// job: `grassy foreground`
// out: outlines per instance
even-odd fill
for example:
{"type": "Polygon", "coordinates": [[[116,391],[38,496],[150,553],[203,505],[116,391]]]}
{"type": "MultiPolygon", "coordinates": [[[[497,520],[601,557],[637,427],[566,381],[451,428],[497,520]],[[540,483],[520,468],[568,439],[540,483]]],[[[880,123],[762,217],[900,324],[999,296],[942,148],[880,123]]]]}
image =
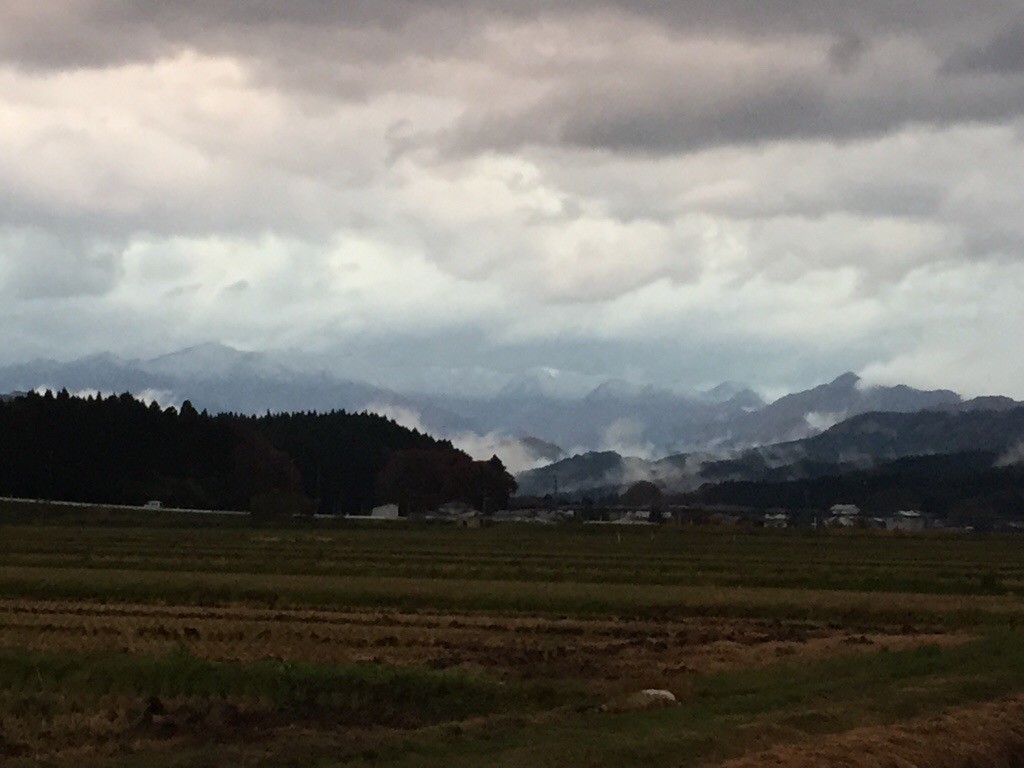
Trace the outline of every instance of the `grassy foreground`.
{"type": "Polygon", "coordinates": [[[614,716],[596,713],[503,733],[478,735],[455,744],[435,741],[412,745],[391,755],[399,766],[475,766],[485,761],[492,766],[548,766],[581,765],[614,768],[705,765],[771,744],[844,731],[859,726],[885,724],[938,712],[951,705],[992,699],[1024,688],[1024,638],[1014,633],[997,633],[953,650],[926,646],[914,650],[826,660],[812,665],[781,664],[762,670],[745,670],[698,677],[680,707],[614,716]]]}
{"type": "Polygon", "coordinates": [[[39,519],[0,510],[0,764],[13,766],[178,768],[204,766],[544,766],[704,766],[774,745],[820,739],[861,727],[882,727],[1024,692],[1024,542],[1020,538],[804,534],[704,529],[633,530],[503,527],[481,530],[308,524],[253,528],[243,519],[201,521],[183,528],[180,518],[56,511],[39,519]],[[626,694],[651,685],[670,688],[679,705],[643,712],[621,704],[626,694]]]}
{"type": "MultiPolygon", "coordinates": [[[[213,665],[185,656],[154,658],[3,653],[0,657],[0,680],[6,734],[18,734],[31,745],[31,718],[45,710],[51,724],[44,732],[51,738],[64,710],[121,707],[126,729],[116,737],[102,764],[148,766],[213,766],[227,764],[354,766],[549,766],[582,765],[627,768],[657,765],[690,766],[708,764],[758,748],[936,713],[952,705],[993,699],[1024,689],[1024,642],[1019,634],[1001,632],[952,649],[926,645],[913,650],[834,658],[810,664],[783,663],[759,670],[739,670],[695,677],[679,706],[654,711],[617,714],[603,712],[581,697],[567,698],[545,689],[511,689],[483,679],[413,670],[329,669],[275,664],[213,665]],[[504,714],[454,727],[422,727],[500,711],[504,714]],[[132,750],[131,740],[150,740],[148,753],[132,750]],[[230,716],[210,706],[210,702],[230,702],[230,716]],[[160,716],[152,717],[152,697],[161,697],[160,716]],[[307,738],[296,741],[295,723],[301,723],[307,738]],[[257,749],[243,740],[256,738],[257,749]],[[351,727],[363,729],[355,739],[351,727]]],[[[12,766],[33,765],[39,753],[10,756],[12,766]]]]}
{"type": "Polygon", "coordinates": [[[208,661],[183,651],[159,657],[106,653],[79,654],[26,652],[0,649],[0,687],[9,695],[24,697],[58,694],[82,695],[98,699],[110,694],[118,694],[171,699],[213,699],[257,702],[270,711],[289,716],[328,719],[335,724],[403,726],[459,720],[504,709],[527,709],[553,705],[558,700],[552,689],[539,686],[508,686],[479,675],[420,669],[398,669],[380,665],[327,666],[295,661],[267,661],[245,664],[208,661]]]}

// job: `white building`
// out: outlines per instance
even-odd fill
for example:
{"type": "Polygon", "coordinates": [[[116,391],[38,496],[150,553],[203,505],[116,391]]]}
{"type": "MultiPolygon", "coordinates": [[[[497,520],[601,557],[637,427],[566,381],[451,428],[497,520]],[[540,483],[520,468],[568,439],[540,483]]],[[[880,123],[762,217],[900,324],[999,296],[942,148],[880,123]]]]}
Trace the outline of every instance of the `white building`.
{"type": "Polygon", "coordinates": [[[912,531],[921,531],[925,529],[925,519],[921,512],[913,510],[903,510],[898,512],[893,516],[886,519],[886,530],[912,531]]]}
{"type": "Polygon", "coordinates": [[[858,524],[858,520],[861,510],[855,504],[835,504],[830,509],[830,516],[826,522],[826,525],[832,527],[853,527],[858,524]]]}
{"type": "Polygon", "coordinates": [[[853,504],[835,504],[830,509],[831,516],[858,516],[861,512],[860,508],[853,504]]]}
{"type": "Polygon", "coordinates": [[[399,507],[395,504],[386,504],[372,509],[370,516],[372,519],[385,520],[399,520],[399,507]]]}

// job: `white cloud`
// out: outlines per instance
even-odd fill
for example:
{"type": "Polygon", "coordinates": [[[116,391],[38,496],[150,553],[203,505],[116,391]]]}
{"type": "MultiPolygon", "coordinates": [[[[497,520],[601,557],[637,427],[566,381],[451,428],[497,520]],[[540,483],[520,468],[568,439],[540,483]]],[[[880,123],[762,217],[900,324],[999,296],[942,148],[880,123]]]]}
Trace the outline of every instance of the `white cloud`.
{"type": "Polygon", "coordinates": [[[808,426],[814,433],[823,432],[847,418],[847,412],[810,412],[805,415],[805,419],[808,426]]]}
{"type": "Polygon", "coordinates": [[[256,350],[276,346],[330,351],[369,343],[396,350],[474,336],[477,345],[447,353],[465,368],[487,368],[506,348],[518,355],[499,364],[587,368],[586,373],[636,371],[639,378],[686,384],[741,377],[768,388],[805,384],[856,367],[872,378],[1024,395],[1012,349],[1024,342],[1021,302],[1024,77],[1002,53],[1013,3],[991,0],[965,16],[954,3],[936,3],[912,17],[880,2],[810,14],[805,4],[574,3],[540,14],[536,3],[415,6],[389,2],[336,9],[301,2],[277,9],[216,2],[187,14],[108,1],[68,5],[64,24],[19,1],[0,12],[0,319],[10,331],[6,359],[98,351],[147,354],[214,338],[256,350]],[[987,61],[959,70],[950,61],[987,61]]]}
{"type": "Polygon", "coordinates": [[[462,430],[449,434],[440,434],[425,427],[421,414],[414,409],[390,403],[375,403],[367,406],[367,410],[386,417],[407,428],[434,435],[442,439],[450,440],[455,447],[463,451],[475,460],[486,461],[496,455],[511,473],[516,474],[550,464],[552,459],[533,449],[525,441],[497,432],[483,434],[462,430]]]}

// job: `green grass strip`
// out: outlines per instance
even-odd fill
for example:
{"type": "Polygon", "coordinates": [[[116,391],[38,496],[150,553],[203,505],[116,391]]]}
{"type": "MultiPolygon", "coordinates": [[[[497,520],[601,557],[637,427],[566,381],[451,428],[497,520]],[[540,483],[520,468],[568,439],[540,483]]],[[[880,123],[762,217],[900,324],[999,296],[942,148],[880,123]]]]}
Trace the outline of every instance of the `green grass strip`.
{"type": "Polygon", "coordinates": [[[909,650],[834,658],[812,663],[786,663],[759,670],[735,671],[698,677],[679,707],[620,715],[594,713],[528,727],[448,739],[431,739],[401,743],[367,761],[357,755],[328,762],[334,766],[386,765],[401,768],[467,768],[473,766],[550,768],[585,765],[589,768],[647,768],[665,765],[680,768],[714,763],[772,743],[795,741],[813,735],[841,732],[861,725],[886,725],[917,716],[936,714],[951,706],[983,701],[1024,690],[1024,634],[997,632],[959,647],[926,646],[909,650]]]}
{"type": "Polygon", "coordinates": [[[228,699],[270,706],[273,710],[293,717],[330,718],[332,722],[350,725],[397,725],[445,722],[498,711],[525,710],[557,705],[555,692],[542,686],[510,686],[481,675],[369,664],[342,666],[268,660],[254,663],[212,662],[182,651],[158,657],[110,653],[45,653],[0,648],[0,689],[23,696],[72,693],[94,698],[113,693],[162,698],[228,699]]]}

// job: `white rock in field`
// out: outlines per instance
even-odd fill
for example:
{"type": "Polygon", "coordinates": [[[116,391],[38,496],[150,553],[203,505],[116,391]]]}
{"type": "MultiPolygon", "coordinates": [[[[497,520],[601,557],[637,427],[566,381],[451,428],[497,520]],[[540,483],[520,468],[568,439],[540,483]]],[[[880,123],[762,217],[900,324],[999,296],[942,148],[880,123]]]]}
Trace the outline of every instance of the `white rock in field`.
{"type": "Polygon", "coordinates": [[[647,689],[633,694],[625,699],[610,703],[602,708],[606,711],[613,712],[623,712],[649,710],[676,705],[677,697],[671,691],[655,689],[647,689]]]}
{"type": "Polygon", "coordinates": [[[665,705],[677,703],[676,696],[671,692],[667,690],[653,689],[646,689],[635,695],[636,696],[652,703],[656,703],[661,705],[665,705]]]}

